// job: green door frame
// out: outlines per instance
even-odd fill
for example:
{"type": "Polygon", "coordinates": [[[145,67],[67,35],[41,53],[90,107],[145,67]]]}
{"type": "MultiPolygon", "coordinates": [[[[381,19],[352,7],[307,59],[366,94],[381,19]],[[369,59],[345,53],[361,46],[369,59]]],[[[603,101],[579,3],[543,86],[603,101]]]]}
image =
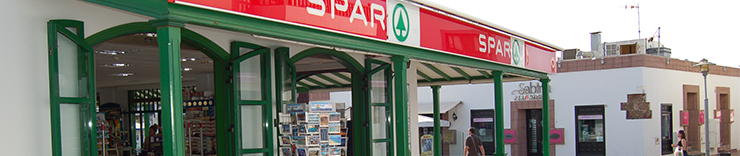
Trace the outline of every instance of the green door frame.
{"type": "Polygon", "coordinates": [[[239,155],[256,153],[260,153],[266,155],[273,155],[273,137],[273,111],[271,81],[272,83],[270,68],[270,49],[259,45],[243,42],[231,42],[231,54],[232,58],[229,65],[232,70],[231,74],[232,76],[230,80],[232,89],[234,105],[232,110],[234,123],[237,129],[235,134],[236,140],[232,145],[237,145],[233,147],[237,150],[235,155],[239,155]],[[255,125],[242,125],[242,106],[260,106],[261,110],[261,120],[259,125],[262,127],[262,148],[255,148],[249,149],[243,148],[242,142],[245,139],[242,133],[244,126],[257,126],[255,125]],[[260,71],[260,90],[261,94],[260,99],[244,99],[241,96],[240,82],[241,74],[240,70],[242,62],[251,58],[255,58],[259,59],[260,63],[259,67],[260,71]],[[242,53],[242,49],[252,50],[251,51],[242,53]]]}
{"type": "MultiPolygon", "coordinates": [[[[369,114],[369,119],[375,119],[371,110],[375,110],[375,107],[384,107],[385,113],[386,134],[385,138],[381,139],[374,139],[375,137],[372,132],[368,133],[367,137],[372,143],[371,147],[374,147],[374,143],[386,143],[387,156],[391,156],[395,155],[392,149],[394,144],[393,137],[393,123],[390,121],[393,121],[393,114],[390,112],[393,112],[393,105],[392,101],[393,99],[392,78],[393,72],[391,69],[391,64],[381,61],[373,59],[366,59],[365,62],[366,66],[367,92],[367,100],[365,100],[369,102],[369,108],[364,111],[369,114]],[[383,73],[384,75],[383,79],[385,80],[385,93],[384,91],[385,98],[377,102],[373,101],[373,75],[379,73],[383,73]]],[[[368,150],[370,155],[374,155],[374,148],[370,148],[373,150],[368,150]]],[[[371,123],[369,129],[373,131],[372,123],[371,123]]],[[[375,121],[369,120],[370,122],[374,122],[375,121]]]]}
{"type": "MultiPolygon", "coordinates": [[[[95,118],[95,87],[94,63],[92,46],[84,42],[84,25],[82,21],[68,20],[49,20],[47,24],[49,55],[49,65],[50,109],[52,141],[52,155],[57,156],[61,156],[64,152],[63,146],[62,125],[62,105],[72,104],[73,105],[79,105],[78,111],[80,112],[78,119],[79,125],[80,154],[87,156],[97,155],[97,136],[93,122],[95,118]],[[59,40],[65,38],[76,45],[75,62],[71,63],[76,66],[74,79],[64,81],[61,76],[64,76],[67,71],[61,72],[63,65],[67,60],[58,59],[61,55],[59,40]],[[73,86],[78,86],[76,95],[62,95],[63,83],[73,83],[73,86]]],[[[68,79],[70,75],[66,75],[68,79]]]]}

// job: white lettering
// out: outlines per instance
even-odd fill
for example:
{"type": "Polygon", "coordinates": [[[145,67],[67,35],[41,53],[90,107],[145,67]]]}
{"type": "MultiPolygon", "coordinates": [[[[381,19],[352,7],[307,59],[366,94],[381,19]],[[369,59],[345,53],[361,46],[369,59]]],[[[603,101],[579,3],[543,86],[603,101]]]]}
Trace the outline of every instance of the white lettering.
{"type": "Polygon", "coordinates": [[[337,5],[335,2],[335,0],[332,0],[332,3],[331,17],[333,20],[335,16],[335,12],[338,10],[339,11],[346,12],[348,8],[348,0],[340,0],[338,1],[343,1],[343,5],[337,5]]]}
{"type": "Polygon", "coordinates": [[[369,25],[368,24],[366,16],[364,12],[364,7],[363,9],[362,3],[360,0],[356,0],[355,4],[352,11],[351,16],[349,19],[350,23],[352,23],[354,19],[358,19],[363,21],[365,26],[369,25]],[[357,12],[359,9],[360,13],[358,14],[357,12]]]}
{"type": "Polygon", "coordinates": [[[504,41],[504,56],[511,56],[511,45],[508,41],[504,41]]]}
{"type": "Polygon", "coordinates": [[[486,53],[488,48],[487,49],[486,37],[487,39],[486,35],[482,34],[480,34],[479,37],[479,51],[483,53],[486,53]]]}
{"type": "Polygon", "coordinates": [[[371,27],[374,27],[375,23],[375,21],[378,20],[381,26],[382,30],[385,30],[385,22],[384,24],[385,18],[385,9],[383,6],[373,3],[371,5],[371,15],[373,15],[374,19],[376,19],[374,20],[371,20],[371,27]],[[376,10],[379,11],[380,14],[376,14],[375,12],[376,10]]]}
{"type": "MultiPolygon", "coordinates": [[[[309,2],[320,6],[321,9],[318,9],[307,6],[306,8],[308,13],[313,15],[322,16],[325,14],[325,10],[326,10],[325,4],[323,0],[309,0],[309,2]]],[[[333,17],[333,14],[332,15],[333,17]]]]}
{"type": "Polygon", "coordinates": [[[504,55],[503,52],[501,44],[501,40],[498,40],[496,44],[496,55],[499,55],[500,52],[502,56],[504,55]]]}
{"type": "Polygon", "coordinates": [[[495,38],[494,38],[491,36],[489,36],[488,39],[488,48],[489,46],[488,52],[490,55],[490,52],[494,51],[490,49],[494,49],[496,45],[495,38]]]}

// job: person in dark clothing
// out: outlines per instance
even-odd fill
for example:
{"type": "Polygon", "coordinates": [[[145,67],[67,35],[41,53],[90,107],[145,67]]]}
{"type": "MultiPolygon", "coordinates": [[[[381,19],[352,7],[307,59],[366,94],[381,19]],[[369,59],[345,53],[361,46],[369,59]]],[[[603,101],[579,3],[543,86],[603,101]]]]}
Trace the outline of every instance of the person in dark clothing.
{"type": "Polygon", "coordinates": [[[482,145],[481,141],[479,137],[475,135],[475,129],[476,128],[472,127],[468,130],[469,135],[466,139],[465,144],[464,156],[480,156],[485,155],[485,151],[482,145]]]}
{"type": "MultiPolygon", "coordinates": [[[[687,140],[685,134],[683,130],[679,130],[677,133],[677,137],[679,138],[679,142],[678,140],[677,144],[672,144],[673,147],[677,147],[682,150],[682,155],[684,156],[688,156],[686,148],[687,140]]],[[[678,155],[678,153],[673,153],[676,155],[678,155]]]]}

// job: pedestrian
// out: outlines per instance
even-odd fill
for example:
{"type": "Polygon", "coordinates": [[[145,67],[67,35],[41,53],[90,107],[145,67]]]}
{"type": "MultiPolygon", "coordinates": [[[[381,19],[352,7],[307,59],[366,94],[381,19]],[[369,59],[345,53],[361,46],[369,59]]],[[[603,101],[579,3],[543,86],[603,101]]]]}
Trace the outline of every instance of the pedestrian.
{"type": "Polygon", "coordinates": [[[481,156],[485,155],[485,151],[482,145],[480,138],[476,135],[475,134],[475,128],[471,126],[468,130],[469,135],[466,139],[465,144],[464,156],[481,156]]]}
{"type": "Polygon", "coordinates": [[[687,143],[687,138],[686,140],[685,134],[683,130],[679,130],[677,133],[677,138],[678,136],[679,140],[677,143],[678,144],[671,144],[673,145],[671,146],[676,148],[674,151],[674,156],[687,156],[687,152],[685,148],[687,143]]]}

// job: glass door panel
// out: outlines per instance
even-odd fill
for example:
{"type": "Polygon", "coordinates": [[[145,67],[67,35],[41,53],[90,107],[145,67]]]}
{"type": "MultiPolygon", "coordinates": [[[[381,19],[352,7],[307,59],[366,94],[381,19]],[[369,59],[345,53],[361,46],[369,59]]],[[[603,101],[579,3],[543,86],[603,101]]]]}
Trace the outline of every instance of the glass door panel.
{"type": "Polygon", "coordinates": [[[235,118],[236,130],[238,137],[235,147],[236,153],[240,155],[272,155],[272,123],[271,125],[272,115],[270,93],[269,68],[268,64],[269,60],[269,48],[267,48],[253,44],[241,42],[232,42],[232,57],[233,75],[232,79],[236,81],[234,84],[235,118]]]}
{"type": "Polygon", "coordinates": [[[372,150],[370,155],[393,155],[392,148],[393,141],[392,137],[392,116],[391,112],[392,108],[391,83],[391,68],[390,64],[382,61],[372,59],[368,59],[366,62],[368,80],[367,84],[369,89],[368,93],[368,97],[370,104],[370,130],[372,130],[370,138],[372,139],[372,150]]]}
{"type": "Polygon", "coordinates": [[[82,155],[83,138],[81,134],[82,130],[82,122],[80,117],[83,113],[79,104],[60,104],[60,119],[62,155],[82,155]]]}

